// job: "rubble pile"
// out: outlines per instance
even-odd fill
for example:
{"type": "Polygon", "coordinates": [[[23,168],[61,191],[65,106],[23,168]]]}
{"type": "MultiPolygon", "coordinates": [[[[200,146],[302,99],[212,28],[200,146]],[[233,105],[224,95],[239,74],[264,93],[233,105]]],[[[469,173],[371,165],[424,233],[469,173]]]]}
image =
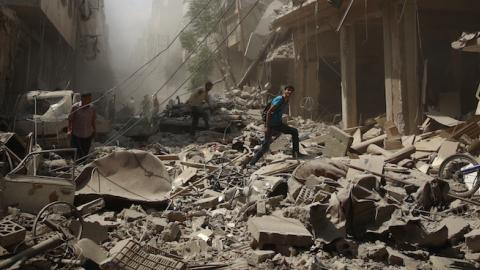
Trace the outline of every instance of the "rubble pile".
{"type": "Polygon", "coordinates": [[[462,122],[445,116],[429,115],[422,127],[423,134],[412,136],[401,136],[394,124],[381,117],[367,120],[364,126],[346,130],[308,120],[294,119],[289,123],[297,123],[301,136],[301,152],[307,156],[299,160],[290,159],[290,137],[281,136],[275,140],[260,166],[245,166],[262,139],[261,122],[254,120],[242,130],[240,135],[228,141],[189,144],[180,148],[177,141],[173,146],[157,142],[135,151],[115,148],[102,148],[101,154],[74,181],[83,188],[77,190],[74,206],[53,204],[36,213],[29,214],[22,209],[11,208],[0,223],[1,266],[5,269],[22,269],[22,264],[40,269],[360,269],[401,269],[478,269],[480,265],[480,232],[478,191],[474,190],[476,171],[465,176],[463,183],[456,172],[476,162],[446,165],[458,151],[477,155],[480,126],[475,118],[462,122]]]}
{"type": "Polygon", "coordinates": [[[236,109],[240,111],[245,111],[251,109],[263,109],[267,103],[268,95],[268,90],[263,90],[256,87],[251,87],[245,86],[242,90],[238,89],[234,89],[226,92],[226,98],[230,100],[234,103],[236,109]]]}

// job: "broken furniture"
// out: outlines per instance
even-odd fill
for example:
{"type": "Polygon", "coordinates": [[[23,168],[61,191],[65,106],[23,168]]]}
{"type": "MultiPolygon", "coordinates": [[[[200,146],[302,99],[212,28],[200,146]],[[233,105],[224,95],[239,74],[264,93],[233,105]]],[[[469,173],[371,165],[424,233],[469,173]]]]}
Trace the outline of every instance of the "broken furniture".
{"type": "Polygon", "coordinates": [[[72,153],[75,157],[76,149],[55,149],[29,153],[14,170],[0,180],[2,184],[2,188],[0,196],[3,196],[3,201],[0,207],[4,211],[9,207],[15,207],[20,209],[24,212],[35,214],[46,205],[52,202],[61,201],[72,204],[74,199],[75,191],[75,184],[73,180],[73,173],[75,169],[75,165],[67,166],[66,171],[55,176],[42,173],[50,173],[40,171],[41,160],[44,155],[49,155],[52,153],[72,153]]]}
{"type": "Polygon", "coordinates": [[[0,176],[5,175],[16,167],[21,161],[30,151],[26,144],[17,134],[13,133],[0,133],[0,176]]]}

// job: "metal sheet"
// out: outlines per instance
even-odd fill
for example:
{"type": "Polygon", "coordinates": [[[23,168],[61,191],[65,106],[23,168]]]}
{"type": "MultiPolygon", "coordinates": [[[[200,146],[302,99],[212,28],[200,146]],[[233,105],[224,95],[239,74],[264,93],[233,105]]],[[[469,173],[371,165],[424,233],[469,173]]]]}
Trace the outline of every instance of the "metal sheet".
{"type": "Polygon", "coordinates": [[[103,158],[97,160],[92,163],[93,171],[89,168],[84,169],[86,172],[91,171],[90,177],[81,178],[77,178],[79,189],[76,194],[93,194],[108,195],[135,201],[150,202],[160,202],[166,200],[172,188],[172,181],[162,161],[149,152],[137,150],[129,151],[117,151],[103,158]]]}

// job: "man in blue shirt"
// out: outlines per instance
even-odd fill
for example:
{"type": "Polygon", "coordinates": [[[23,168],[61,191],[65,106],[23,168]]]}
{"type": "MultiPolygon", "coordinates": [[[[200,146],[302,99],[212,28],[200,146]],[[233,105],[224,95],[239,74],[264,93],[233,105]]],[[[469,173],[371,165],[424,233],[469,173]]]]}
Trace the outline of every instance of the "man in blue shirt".
{"type": "Polygon", "coordinates": [[[266,113],[265,128],[265,136],[260,149],[256,152],[254,156],[250,162],[250,165],[253,165],[268,151],[269,147],[272,142],[272,136],[277,135],[281,133],[286,134],[290,134],[292,137],[293,157],[298,159],[299,153],[299,139],[298,130],[283,123],[282,118],[284,111],[288,106],[288,102],[291,96],[295,90],[293,86],[287,86],[284,90],[283,95],[275,97],[272,101],[270,107],[266,113]]]}

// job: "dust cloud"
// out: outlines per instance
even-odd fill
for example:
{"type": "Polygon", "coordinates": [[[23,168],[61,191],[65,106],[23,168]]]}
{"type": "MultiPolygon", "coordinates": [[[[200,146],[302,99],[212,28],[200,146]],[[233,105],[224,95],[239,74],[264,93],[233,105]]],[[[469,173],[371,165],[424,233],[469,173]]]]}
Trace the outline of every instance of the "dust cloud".
{"type": "MultiPolygon", "coordinates": [[[[159,52],[165,49],[173,40],[184,24],[183,13],[183,1],[175,0],[105,0],[105,9],[111,59],[111,64],[117,83],[122,81],[159,52]]],[[[182,49],[178,39],[168,50],[126,83],[125,83],[116,91],[117,103],[118,108],[134,100],[137,108],[145,95],[150,95],[157,91],[167,80],[182,61],[182,49]]],[[[181,70],[168,85],[161,90],[158,96],[160,102],[164,101],[183,81],[186,77],[185,70],[181,70]]]]}

